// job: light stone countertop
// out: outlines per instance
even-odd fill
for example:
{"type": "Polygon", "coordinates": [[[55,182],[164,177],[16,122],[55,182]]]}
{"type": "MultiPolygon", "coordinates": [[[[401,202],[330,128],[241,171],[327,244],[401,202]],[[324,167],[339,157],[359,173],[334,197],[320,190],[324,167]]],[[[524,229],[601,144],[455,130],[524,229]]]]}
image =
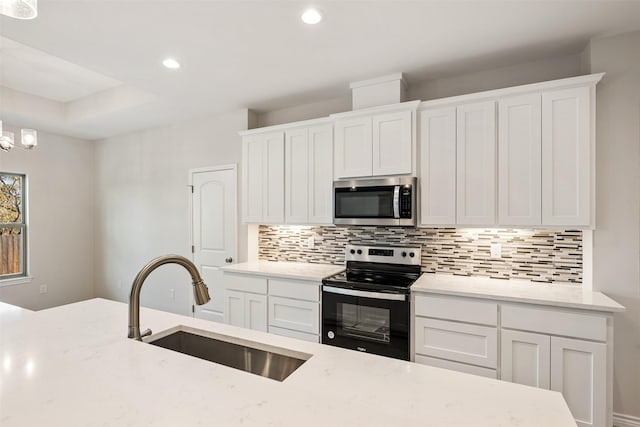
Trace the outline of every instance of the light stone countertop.
{"type": "Polygon", "coordinates": [[[576,425],[560,393],[293,339],[143,308],[141,312],[141,326],[159,332],[180,324],[311,354],[311,358],[283,382],[279,382],[140,342],[127,339],[127,305],[102,299],[94,299],[38,312],[0,310],[0,355],[4,363],[0,370],[0,424],[4,427],[45,426],[160,426],[183,427],[211,425],[226,426],[347,426],[351,427],[402,426],[474,426],[567,427],[576,425]]]}
{"type": "Polygon", "coordinates": [[[600,292],[587,291],[578,285],[540,283],[523,280],[510,280],[475,277],[459,276],[436,273],[424,273],[411,287],[412,293],[431,293],[479,298],[571,308],[597,311],[616,312],[625,311],[624,307],[612,299],[600,292]]]}
{"type": "Polygon", "coordinates": [[[222,270],[227,272],[275,277],[282,278],[303,280],[320,282],[323,278],[343,271],[346,267],[338,265],[297,262],[279,262],[262,260],[260,261],[242,263],[221,267],[222,270]]]}

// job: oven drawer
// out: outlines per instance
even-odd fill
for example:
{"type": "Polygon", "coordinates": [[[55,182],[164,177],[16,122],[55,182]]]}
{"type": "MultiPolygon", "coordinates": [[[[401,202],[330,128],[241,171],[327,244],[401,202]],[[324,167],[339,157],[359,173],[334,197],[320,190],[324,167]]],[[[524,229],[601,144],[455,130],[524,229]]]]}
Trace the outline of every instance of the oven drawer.
{"type": "Polygon", "coordinates": [[[497,328],[477,325],[473,325],[448,321],[415,317],[415,352],[419,354],[493,369],[497,369],[497,328]]]}

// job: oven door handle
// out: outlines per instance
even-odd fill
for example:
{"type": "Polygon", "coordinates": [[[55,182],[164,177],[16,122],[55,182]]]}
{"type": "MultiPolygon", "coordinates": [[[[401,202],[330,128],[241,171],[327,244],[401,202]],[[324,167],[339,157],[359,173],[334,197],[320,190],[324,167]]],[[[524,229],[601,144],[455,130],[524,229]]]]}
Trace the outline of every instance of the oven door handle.
{"type": "Polygon", "coordinates": [[[402,294],[397,294],[374,292],[365,291],[349,289],[335,287],[329,286],[324,285],[322,289],[326,292],[337,294],[352,296],[369,298],[382,300],[399,301],[406,301],[406,295],[402,294]]]}

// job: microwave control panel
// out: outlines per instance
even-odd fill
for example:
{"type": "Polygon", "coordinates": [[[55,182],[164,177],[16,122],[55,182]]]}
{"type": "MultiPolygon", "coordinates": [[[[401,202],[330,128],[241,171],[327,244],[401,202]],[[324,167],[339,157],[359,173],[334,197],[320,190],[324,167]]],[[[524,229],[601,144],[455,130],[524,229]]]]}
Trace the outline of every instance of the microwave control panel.
{"type": "Polygon", "coordinates": [[[400,187],[400,218],[408,218],[408,219],[412,218],[412,187],[408,185],[400,187]]]}

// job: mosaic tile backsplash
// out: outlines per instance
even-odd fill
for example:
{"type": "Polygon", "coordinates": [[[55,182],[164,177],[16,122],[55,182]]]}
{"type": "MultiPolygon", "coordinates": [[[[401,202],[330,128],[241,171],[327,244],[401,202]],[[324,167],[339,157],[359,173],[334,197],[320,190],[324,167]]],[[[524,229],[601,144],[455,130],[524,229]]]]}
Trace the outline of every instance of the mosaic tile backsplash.
{"type": "Polygon", "coordinates": [[[577,230],[491,229],[421,228],[363,226],[319,226],[315,227],[287,226],[270,226],[260,225],[259,230],[259,258],[263,260],[339,264],[344,263],[344,248],[346,244],[422,246],[422,272],[437,272],[470,276],[485,276],[504,279],[524,279],[541,282],[582,283],[582,232],[577,230]],[[501,243],[502,258],[490,258],[490,247],[491,243],[501,243]],[[307,239],[313,235],[315,242],[314,249],[306,248],[307,239]]]}

